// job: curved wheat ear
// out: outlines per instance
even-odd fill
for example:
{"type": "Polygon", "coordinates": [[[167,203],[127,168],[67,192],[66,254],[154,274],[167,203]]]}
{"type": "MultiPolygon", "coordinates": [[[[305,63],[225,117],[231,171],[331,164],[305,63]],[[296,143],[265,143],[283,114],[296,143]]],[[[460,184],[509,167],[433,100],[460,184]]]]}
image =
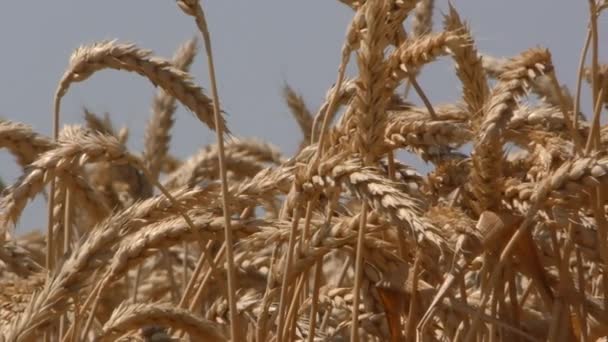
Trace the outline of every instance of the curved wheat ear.
{"type": "MultiPolygon", "coordinates": [[[[508,125],[509,130],[520,130],[529,128],[533,128],[540,131],[545,131],[553,135],[564,136],[568,133],[568,127],[565,119],[560,111],[557,107],[545,105],[531,106],[521,105],[515,112],[508,125]]],[[[579,125],[580,132],[586,135],[589,128],[586,123],[581,122],[579,125]]]]}
{"type": "MultiPolygon", "coordinates": [[[[171,137],[169,133],[173,125],[174,120],[173,116],[176,109],[176,102],[175,98],[163,90],[159,90],[153,99],[152,109],[153,113],[146,127],[144,149],[144,159],[145,163],[153,177],[157,179],[161,169],[161,164],[168,152],[170,139],[171,137]]],[[[176,69],[188,72],[197,52],[196,39],[194,38],[181,45],[171,60],[176,69]]]]}
{"type": "Polygon", "coordinates": [[[41,155],[39,159],[30,165],[29,171],[7,190],[7,194],[2,199],[1,206],[3,210],[1,220],[5,223],[16,223],[27,201],[39,193],[50,180],[57,176],[68,178],[74,178],[71,174],[75,167],[82,166],[87,162],[110,161],[117,163],[128,163],[136,161],[135,157],[131,156],[120,142],[113,137],[96,134],[88,134],[84,130],[76,128],[60,139],[56,148],[41,155]]]}
{"type": "MultiPolygon", "coordinates": [[[[315,118],[320,117],[327,112],[333,96],[336,96],[334,107],[332,111],[328,113],[328,123],[333,122],[339,106],[345,105],[351,101],[355,94],[357,89],[356,80],[349,79],[344,81],[340,90],[339,91],[334,87],[330,88],[326,95],[325,99],[317,111],[315,118]]],[[[398,95],[394,93],[387,104],[387,110],[400,110],[407,105],[398,95]]],[[[321,123],[316,119],[313,123],[312,132],[313,130],[312,140],[316,141],[314,138],[318,137],[321,123]]]]}
{"type": "MultiPolygon", "coordinates": [[[[195,231],[181,219],[172,218],[155,223],[136,233],[122,242],[119,246],[110,264],[109,268],[96,291],[96,302],[109,284],[115,280],[134,266],[139,264],[159,249],[166,250],[170,247],[185,241],[192,241],[198,236],[202,236],[211,241],[222,241],[223,226],[222,217],[209,212],[196,217],[193,221],[196,231],[195,231]]],[[[231,227],[235,233],[246,236],[258,230],[257,226],[265,223],[262,221],[243,222],[234,221],[231,227]]]]}
{"type": "Polygon", "coordinates": [[[319,108],[316,114],[312,124],[313,125],[312,129],[311,142],[317,142],[321,128],[322,120],[319,120],[325,115],[329,115],[327,119],[328,123],[332,123],[337,112],[338,106],[343,105],[350,101],[356,90],[356,85],[354,80],[347,79],[342,81],[341,89],[338,89],[334,86],[327,91],[324,101],[319,108]],[[329,106],[333,104],[332,112],[328,112],[329,106]]]}
{"type": "MultiPolygon", "coordinates": [[[[170,62],[151,56],[151,51],[139,49],[134,44],[120,44],[113,41],[104,41],[98,43],[78,48],[70,58],[70,64],[59,83],[55,97],[55,112],[59,113],[61,100],[68,90],[72,83],[86,80],[96,72],[105,69],[124,70],[137,73],[147,78],[154,84],[160,87],[166,92],[177,99],[196,115],[200,121],[204,123],[211,129],[215,129],[212,106],[212,102],[203,92],[202,88],[194,84],[191,77],[186,73],[178,69],[170,62]]],[[[225,124],[222,117],[222,124],[225,124]]]]}
{"type": "Polygon", "coordinates": [[[449,7],[449,14],[444,17],[444,28],[449,31],[461,32],[471,43],[467,45],[457,46],[452,47],[453,57],[456,64],[456,73],[462,84],[463,99],[466,104],[470,114],[474,118],[481,118],[481,110],[489,94],[489,90],[485,72],[482,64],[482,60],[474,46],[470,31],[464,22],[462,22],[458,14],[450,2],[449,7]]]}
{"type": "MultiPolygon", "coordinates": [[[[359,223],[359,215],[354,217],[342,218],[336,223],[326,229],[323,222],[314,222],[315,230],[311,244],[311,248],[304,249],[288,271],[288,279],[294,279],[316,262],[332,251],[342,249],[355,250],[357,241],[357,227],[359,223]]],[[[397,275],[391,275],[391,271],[405,266],[401,260],[388,251],[395,245],[379,239],[373,235],[390,228],[389,224],[378,226],[368,223],[368,232],[365,237],[366,259],[375,267],[365,266],[369,273],[377,276],[380,270],[380,276],[387,278],[394,277],[397,275]],[[375,263],[379,260],[383,260],[381,264],[375,263]],[[371,270],[375,268],[375,272],[371,270]]],[[[270,221],[259,231],[249,236],[238,248],[244,252],[239,259],[246,260],[254,259],[271,244],[276,246],[287,245],[290,233],[288,221],[270,221]]],[[[282,276],[283,270],[279,266],[272,276],[282,276]]]]}
{"type": "MultiPolygon", "coordinates": [[[[555,87],[549,75],[541,75],[533,80],[530,87],[531,91],[535,93],[541,100],[549,105],[556,106],[560,106],[562,105],[560,97],[564,100],[567,108],[573,108],[573,99],[566,85],[559,86],[555,87]]],[[[504,71],[504,67],[509,63],[508,59],[494,57],[483,53],[482,58],[482,66],[488,76],[495,78],[499,78],[500,74],[504,71]]],[[[583,115],[579,119],[585,120],[583,115]]]]}
{"type": "MultiPolygon", "coordinates": [[[[158,248],[168,248],[181,242],[195,239],[197,235],[201,234],[210,240],[221,240],[222,226],[221,217],[217,216],[212,213],[206,213],[194,218],[193,222],[199,232],[192,231],[188,225],[182,220],[174,216],[169,218],[147,226],[145,230],[139,230],[120,243],[110,263],[108,271],[105,277],[108,281],[113,281],[130,268],[140,263],[146,258],[154,253],[158,248]]],[[[245,236],[257,231],[256,222],[248,224],[243,224],[237,221],[233,221],[234,225],[232,227],[236,232],[245,236]]]]}
{"type": "Polygon", "coordinates": [[[39,155],[54,147],[54,143],[48,138],[34,132],[30,127],[26,125],[5,120],[0,120],[0,148],[7,148],[17,159],[20,166],[24,167],[37,159],[39,155]]]}
{"type": "Polygon", "coordinates": [[[531,49],[512,59],[503,67],[503,72],[499,75],[500,81],[493,91],[492,95],[485,109],[485,115],[475,142],[472,158],[473,164],[471,179],[472,192],[476,195],[478,205],[476,209],[480,213],[485,210],[497,210],[501,203],[500,192],[504,181],[502,177],[503,148],[504,132],[517,104],[517,97],[522,96],[530,84],[535,78],[552,69],[550,55],[547,50],[539,49],[531,49]]]}
{"type": "Polygon", "coordinates": [[[44,186],[49,182],[51,176],[59,176],[65,184],[71,188],[73,192],[74,200],[78,202],[80,208],[85,214],[86,224],[93,225],[105,218],[110,211],[109,207],[100,194],[88,184],[86,180],[65,170],[49,170],[39,169],[34,167],[26,174],[19,179],[17,183],[6,189],[6,194],[0,200],[0,207],[2,211],[0,214],[0,226],[6,227],[17,222],[27,202],[43,190],[44,186]]]}
{"type": "Polygon", "coordinates": [[[301,95],[297,94],[288,84],[285,84],[283,91],[286,102],[292,114],[296,120],[304,136],[303,140],[301,144],[303,146],[310,145],[313,126],[313,117],[310,111],[307,107],[305,102],[301,95]]]}
{"type": "Polygon", "coordinates": [[[19,277],[26,278],[32,275],[43,271],[43,267],[35,261],[30,252],[13,241],[6,242],[0,242],[0,259],[4,262],[8,269],[18,275],[19,277]]]}
{"type": "Polygon", "coordinates": [[[523,183],[510,186],[505,189],[505,198],[508,200],[516,198],[521,201],[532,201],[541,202],[549,196],[553,194],[559,197],[562,190],[568,190],[567,195],[571,195],[571,192],[576,189],[583,190],[582,187],[587,186],[595,187],[607,185],[608,161],[608,157],[589,157],[566,161],[556,170],[546,176],[543,183],[523,183]]]}
{"type": "Polygon", "coordinates": [[[413,147],[414,148],[439,146],[454,147],[458,147],[469,142],[474,135],[467,124],[459,120],[432,120],[427,113],[406,112],[395,115],[391,115],[386,125],[385,136],[385,145],[389,149],[413,147]]]}
{"type": "MultiPolygon", "coordinates": [[[[247,207],[255,207],[261,204],[274,204],[277,195],[283,195],[288,192],[290,185],[293,180],[293,167],[284,166],[276,168],[266,168],[257,173],[254,177],[232,185],[228,192],[231,199],[230,206],[237,212],[247,207]]],[[[191,197],[192,199],[182,206],[185,208],[193,207],[220,208],[221,206],[219,195],[220,190],[218,183],[214,182],[202,189],[191,190],[185,193],[192,193],[191,197]]],[[[176,194],[178,201],[182,201],[182,196],[176,194]]],[[[185,190],[177,190],[178,194],[185,190]]],[[[164,199],[162,203],[167,202],[164,199]]]]}
{"type": "Polygon", "coordinates": [[[95,340],[100,342],[107,341],[113,341],[118,337],[138,328],[154,324],[166,326],[178,330],[182,330],[188,333],[192,340],[201,341],[228,341],[224,331],[224,327],[219,324],[197,317],[192,313],[184,309],[180,309],[167,304],[131,304],[125,303],[118,307],[113,313],[111,317],[104,325],[100,334],[95,340]]]}
{"type": "MultiPolygon", "coordinates": [[[[279,164],[283,161],[281,154],[277,148],[269,144],[261,142],[255,139],[232,139],[226,146],[225,152],[227,169],[238,175],[243,175],[247,177],[252,177],[264,168],[265,163],[279,164]]],[[[218,162],[218,150],[217,145],[210,145],[201,150],[200,152],[183,163],[179,168],[169,175],[165,181],[167,187],[172,188],[196,184],[205,179],[217,179],[219,167],[218,162]]]]}
{"type": "Polygon", "coordinates": [[[504,81],[513,80],[520,80],[527,83],[525,85],[527,86],[538,77],[553,70],[553,66],[551,60],[551,55],[549,51],[543,48],[533,48],[523,52],[519,55],[509,59],[507,63],[503,65],[501,73],[499,75],[499,79],[504,81]]]}
{"type": "Polygon", "coordinates": [[[448,31],[435,34],[431,34],[417,39],[409,39],[402,43],[391,55],[388,60],[389,68],[389,74],[392,79],[393,85],[392,91],[399,81],[408,75],[408,73],[419,68],[424,65],[434,61],[437,57],[452,53],[452,50],[469,43],[467,37],[457,32],[448,31]]]}
{"type": "Polygon", "coordinates": [[[423,202],[408,195],[407,186],[387,179],[380,170],[372,167],[362,167],[362,162],[356,159],[334,163],[330,162],[326,165],[319,166],[319,176],[314,176],[310,182],[303,185],[303,189],[307,191],[316,191],[317,189],[338,184],[343,184],[359,198],[367,202],[370,207],[384,214],[401,229],[407,226],[410,230],[415,243],[428,243],[432,246],[438,248],[446,247],[446,242],[440,231],[426,220],[421,217],[421,207],[423,202]]]}
{"type": "Polygon", "coordinates": [[[117,134],[115,130],[111,119],[109,113],[106,112],[103,117],[103,118],[99,116],[85,107],[84,110],[84,118],[86,122],[86,125],[90,130],[98,132],[103,134],[110,135],[117,137],[117,134]]]}
{"type": "Polygon", "coordinates": [[[264,200],[272,200],[275,195],[288,193],[290,184],[294,179],[293,173],[294,167],[267,168],[261,171],[249,180],[237,184],[230,188],[231,199],[235,201],[250,201],[249,204],[254,205],[257,201],[264,200]]]}

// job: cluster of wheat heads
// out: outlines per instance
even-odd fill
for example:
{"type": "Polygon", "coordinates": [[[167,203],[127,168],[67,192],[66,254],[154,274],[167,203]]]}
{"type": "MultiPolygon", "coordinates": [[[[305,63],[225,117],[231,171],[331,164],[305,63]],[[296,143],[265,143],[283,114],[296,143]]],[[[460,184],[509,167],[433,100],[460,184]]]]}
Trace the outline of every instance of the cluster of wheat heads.
{"type": "Polygon", "coordinates": [[[179,0],[176,5],[193,18],[202,35],[209,68],[211,96],[193,82],[188,72],[197,50],[195,41],[187,42],[167,61],[133,45],[107,41],[81,47],[73,55],[56,93],[54,137],[44,137],[19,122],[0,121],[0,144],[16,156],[24,175],[4,190],[0,204],[0,341],[176,341],[345,341],[453,340],[458,341],[593,341],[608,334],[608,153],[608,126],[600,125],[600,114],[608,105],[608,65],[599,64],[597,18],[608,3],[589,1],[590,21],[574,97],[558,82],[548,49],[534,48],[508,59],[480,55],[466,24],[451,5],[439,32],[432,30],[433,0],[341,0],[355,11],[343,45],[337,81],[316,113],[310,111],[300,96],[286,85],[285,98],[304,135],[297,154],[287,159],[271,144],[234,137],[224,124],[217,91],[210,39],[202,6],[195,0],[179,0]],[[128,131],[114,129],[109,118],[85,111],[86,126],[59,126],[60,104],[69,87],[103,69],[127,70],[145,77],[160,89],[154,98],[141,155],[127,150],[128,131]],[[217,142],[184,161],[169,155],[170,132],[177,103],[181,103],[217,134],[217,142]],[[461,102],[444,105],[431,103],[416,79],[424,66],[441,57],[453,59],[462,88],[461,102]],[[29,200],[42,192],[48,203],[48,231],[18,236],[11,230],[29,200]],[[394,158],[398,150],[408,150],[432,165],[426,176],[394,158]],[[581,81],[586,79],[591,87],[593,113],[581,113],[581,81]],[[359,70],[356,77],[346,80],[344,71],[352,58],[359,70]],[[408,92],[423,100],[420,107],[405,100],[408,92]]]}

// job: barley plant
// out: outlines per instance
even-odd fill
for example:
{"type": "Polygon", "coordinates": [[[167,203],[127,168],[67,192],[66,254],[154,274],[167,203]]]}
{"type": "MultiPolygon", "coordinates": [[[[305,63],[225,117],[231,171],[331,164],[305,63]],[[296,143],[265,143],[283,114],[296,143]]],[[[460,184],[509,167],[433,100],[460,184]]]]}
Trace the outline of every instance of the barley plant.
{"type": "Polygon", "coordinates": [[[196,0],[177,0],[175,9],[195,24],[202,37],[184,43],[171,59],[160,59],[144,48],[118,41],[103,41],[77,48],[55,91],[53,137],[42,136],[20,122],[0,120],[0,144],[14,155],[24,174],[13,184],[5,185],[0,202],[0,341],[545,341],[595,341],[608,335],[608,127],[599,119],[608,106],[608,64],[600,64],[598,19],[608,2],[589,0],[589,20],[576,85],[561,85],[548,50],[537,46],[506,59],[479,52],[466,23],[451,4],[441,23],[433,23],[434,0],[340,0],[354,12],[337,63],[336,81],[317,110],[309,109],[299,94],[286,84],[284,97],[303,133],[298,152],[289,158],[265,142],[236,136],[226,125],[217,88],[211,38],[202,5],[196,0]],[[60,126],[61,101],[71,88],[105,68],[137,73],[157,86],[142,153],[127,150],[128,130],[115,128],[109,118],[86,110],[82,124],[60,126]],[[183,105],[201,121],[201,131],[214,130],[218,140],[184,161],[168,153],[176,105],[183,105]],[[433,104],[416,79],[427,65],[440,58],[450,59],[461,85],[461,101],[449,104],[433,104]],[[14,228],[29,200],[40,194],[48,202],[48,230],[22,235],[14,228]],[[191,78],[188,71],[199,50],[205,56],[209,77],[205,90],[191,78]],[[405,150],[427,162],[432,169],[423,176],[395,155],[405,150]],[[592,112],[581,112],[581,87],[589,86],[592,112]],[[347,64],[356,65],[355,77],[345,77],[347,64]],[[415,106],[408,98],[420,98],[423,105],[415,106]]]}

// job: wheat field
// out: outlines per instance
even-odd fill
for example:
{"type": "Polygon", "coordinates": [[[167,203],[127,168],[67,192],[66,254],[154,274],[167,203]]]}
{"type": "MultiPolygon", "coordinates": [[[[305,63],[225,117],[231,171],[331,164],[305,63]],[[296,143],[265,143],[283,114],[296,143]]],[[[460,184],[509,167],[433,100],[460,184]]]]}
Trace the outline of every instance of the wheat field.
{"type": "Polygon", "coordinates": [[[600,117],[608,108],[608,66],[598,59],[602,36],[597,20],[608,5],[605,0],[588,0],[589,19],[575,85],[560,84],[549,50],[538,45],[509,58],[478,51],[468,25],[451,3],[442,23],[433,23],[434,0],[339,0],[353,10],[338,62],[336,80],[318,109],[309,109],[301,95],[286,84],[283,96],[303,134],[297,153],[289,157],[262,140],[236,136],[227,126],[217,87],[210,30],[199,0],[176,0],[176,6],[200,33],[200,38],[184,42],[171,59],[163,59],[138,46],[116,40],[83,45],[74,51],[54,93],[53,136],[45,136],[16,121],[0,119],[0,145],[14,155],[23,172],[14,184],[4,184],[0,201],[0,341],[598,341],[608,337],[608,128],[600,117]],[[85,110],[83,124],[60,125],[62,98],[77,84],[106,69],[135,73],[157,86],[142,152],[128,150],[129,128],[115,128],[110,117],[85,110]],[[201,122],[201,131],[215,131],[216,141],[183,161],[169,153],[176,106],[185,106],[201,122]],[[461,97],[456,103],[432,103],[416,78],[437,59],[451,60],[460,85],[461,97]],[[29,201],[40,194],[48,203],[46,230],[23,234],[14,229],[29,201]],[[198,52],[206,62],[209,78],[204,89],[188,74],[198,52]],[[405,150],[429,164],[431,170],[423,175],[396,156],[405,150]],[[345,77],[348,64],[356,66],[356,77],[345,77]],[[581,95],[583,86],[591,89],[589,98],[581,95]]]}

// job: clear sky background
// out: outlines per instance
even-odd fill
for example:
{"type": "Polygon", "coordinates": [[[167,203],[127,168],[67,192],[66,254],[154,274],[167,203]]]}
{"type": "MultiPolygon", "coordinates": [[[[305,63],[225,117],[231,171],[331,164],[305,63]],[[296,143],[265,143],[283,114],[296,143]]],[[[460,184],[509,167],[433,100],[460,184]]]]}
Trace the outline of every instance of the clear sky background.
{"type": "MultiPolygon", "coordinates": [[[[281,91],[285,81],[300,92],[314,113],[335,80],[340,51],[346,28],[353,14],[351,10],[337,1],[323,0],[216,0],[203,1],[211,32],[222,106],[229,113],[228,124],[234,135],[242,137],[259,137],[280,147],[286,155],[292,155],[300,141],[301,135],[282,98],[281,91]]],[[[70,55],[79,45],[107,39],[136,43],[140,47],[153,50],[156,55],[169,57],[182,42],[198,34],[193,21],[179,10],[172,0],[115,0],[93,1],[55,0],[51,1],[3,1],[0,5],[0,117],[29,124],[40,133],[51,135],[52,105],[55,88],[67,65],[70,55]]],[[[551,49],[559,80],[574,89],[578,59],[585,35],[588,7],[585,1],[557,0],[532,1],[518,0],[455,0],[454,4],[461,16],[468,21],[480,52],[498,56],[510,56],[531,47],[540,45],[551,49]]],[[[150,113],[151,100],[155,90],[151,84],[140,76],[123,72],[104,71],[72,87],[62,103],[62,123],[83,123],[83,105],[99,114],[109,112],[117,127],[127,125],[130,129],[130,149],[141,152],[145,125],[150,113]]],[[[215,139],[215,135],[181,107],[176,114],[171,153],[185,158],[215,139]]],[[[420,82],[433,103],[457,101],[461,95],[450,59],[425,67],[420,82]]],[[[43,227],[46,215],[43,201],[39,199],[28,206],[19,226],[21,231],[43,227]]],[[[0,178],[10,185],[21,172],[7,152],[0,152],[0,178]]],[[[208,82],[204,55],[200,54],[192,68],[197,83],[207,88],[208,82]]],[[[442,13],[446,13],[447,1],[436,0],[434,30],[441,29],[442,13]]],[[[608,39],[605,15],[599,20],[602,40],[608,39]]],[[[590,102],[587,96],[583,102],[583,109],[588,111],[590,102]]],[[[605,63],[607,54],[601,51],[605,63]]]]}

